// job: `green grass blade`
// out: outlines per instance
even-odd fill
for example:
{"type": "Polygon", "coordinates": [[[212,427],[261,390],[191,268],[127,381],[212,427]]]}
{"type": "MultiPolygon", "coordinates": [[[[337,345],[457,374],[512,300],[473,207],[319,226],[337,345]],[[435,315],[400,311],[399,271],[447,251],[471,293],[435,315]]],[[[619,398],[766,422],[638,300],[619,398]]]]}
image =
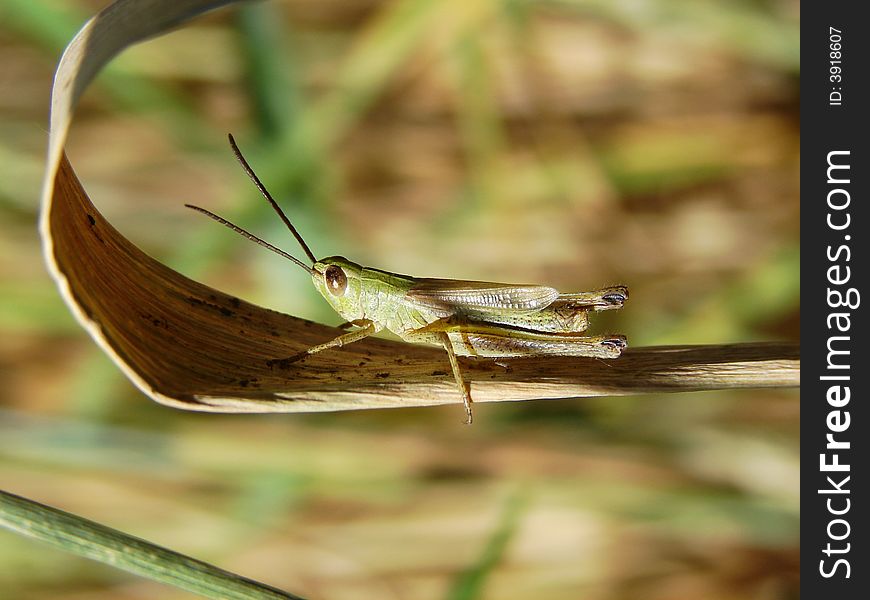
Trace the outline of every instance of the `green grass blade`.
{"type": "Polygon", "coordinates": [[[301,599],[296,596],[226,571],[206,563],[131,536],[81,517],[0,490],[0,524],[23,535],[35,538],[59,549],[108,564],[117,568],[209,598],[234,600],[275,599],[301,599]]]}
{"type": "Polygon", "coordinates": [[[253,111],[253,115],[261,136],[269,140],[281,138],[292,127],[298,116],[302,101],[298,81],[298,66],[290,49],[290,42],[293,34],[278,6],[271,4],[247,4],[238,8],[236,26],[239,35],[240,49],[245,61],[246,89],[253,111]]]}
{"type": "Polygon", "coordinates": [[[516,531],[521,516],[526,505],[527,496],[521,492],[513,495],[508,499],[500,522],[490,538],[478,560],[459,574],[447,596],[448,600],[474,600],[482,596],[485,583],[488,577],[499,563],[516,531]]]}
{"type": "Polygon", "coordinates": [[[347,58],[337,72],[333,90],[320,102],[313,106],[304,123],[308,129],[303,136],[303,141],[316,144],[320,147],[329,147],[342,138],[359,120],[386,88],[390,79],[402,65],[406,63],[437,22],[437,14],[443,3],[426,0],[401,0],[390,5],[371,21],[355,42],[347,58]]]}

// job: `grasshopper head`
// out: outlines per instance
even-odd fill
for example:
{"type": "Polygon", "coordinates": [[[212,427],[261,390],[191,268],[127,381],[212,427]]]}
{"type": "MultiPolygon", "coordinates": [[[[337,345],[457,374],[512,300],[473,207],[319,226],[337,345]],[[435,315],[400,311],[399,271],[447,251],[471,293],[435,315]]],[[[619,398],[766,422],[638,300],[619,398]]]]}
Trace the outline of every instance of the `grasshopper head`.
{"type": "Polygon", "coordinates": [[[312,279],[315,286],[320,293],[343,318],[349,321],[364,318],[363,309],[360,302],[361,282],[360,277],[363,267],[342,257],[334,256],[316,261],[313,268],[312,279]]]}

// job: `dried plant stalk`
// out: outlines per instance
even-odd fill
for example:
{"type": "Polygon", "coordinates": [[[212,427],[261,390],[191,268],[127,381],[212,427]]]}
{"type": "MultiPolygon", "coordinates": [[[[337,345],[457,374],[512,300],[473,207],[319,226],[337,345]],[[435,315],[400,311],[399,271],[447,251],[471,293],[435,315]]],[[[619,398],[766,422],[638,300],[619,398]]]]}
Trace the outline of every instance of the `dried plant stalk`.
{"type": "MultiPolygon", "coordinates": [[[[461,401],[443,350],[371,338],[288,365],[275,361],[337,336],[338,330],[249,304],[184,277],[145,255],[109,224],[92,205],[62,151],[73,108],[82,91],[102,65],[129,43],[160,33],[223,1],[120,0],[84,27],[68,48],[57,71],[52,102],[52,125],[43,195],[42,231],[47,262],[67,302],[80,321],[139,388],[159,402],[186,409],[222,412],[295,412],[442,404],[461,401]],[[149,7],[161,18],[157,21],[129,17],[125,10],[145,11],[149,7]]],[[[732,388],[799,385],[799,348],[792,344],[748,344],[738,345],[632,349],[615,361],[562,357],[513,359],[508,369],[487,360],[463,359],[463,372],[478,402],[732,388]]]]}

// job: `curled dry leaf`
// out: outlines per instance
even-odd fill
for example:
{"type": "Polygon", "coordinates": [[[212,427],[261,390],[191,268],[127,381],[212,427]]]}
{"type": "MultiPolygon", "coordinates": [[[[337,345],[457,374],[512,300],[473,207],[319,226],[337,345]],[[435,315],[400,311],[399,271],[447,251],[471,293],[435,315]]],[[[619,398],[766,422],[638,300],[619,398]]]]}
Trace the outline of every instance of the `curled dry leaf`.
{"type": "MultiPolygon", "coordinates": [[[[112,227],[93,206],[62,151],[76,101],[100,68],[127,45],[163,32],[227,1],[120,0],[89,22],[70,44],[59,65],[53,89],[49,157],[43,186],[41,230],[47,263],[67,303],[90,334],[143,392],[158,401],[179,408],[219,412],[285,412],[430,405],[461,402],[443,350],[372,338],[295,362],[280,361],[337,335],[338,330],[253,305],[186,278],[144,254],[112,227]]],[[[631,349],[617,361],[562,357],[516,359],[506,368],[487,360],[463,360],[463,372],[478,402],[630,394],[648,391],[679,391],[747,387],[799,385],[799,348],[792,344],[745,344],[737,345],[631,349]]]]}

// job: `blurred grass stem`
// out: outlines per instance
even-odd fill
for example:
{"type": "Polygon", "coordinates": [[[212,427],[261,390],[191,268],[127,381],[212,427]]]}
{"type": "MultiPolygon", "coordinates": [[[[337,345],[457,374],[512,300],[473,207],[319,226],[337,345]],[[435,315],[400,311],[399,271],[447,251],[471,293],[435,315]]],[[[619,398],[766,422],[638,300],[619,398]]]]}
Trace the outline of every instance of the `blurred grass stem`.
{"type": "Polygon", "coordinates": [[[297,596],[223,570],[214,566],[80,517],[4,491],[0,491],[0,524],[13,531],[39,540],[61,550],[98,561],[141,576],[210,598],[235,600],[260,599],[301,599],[297,596]]]}

